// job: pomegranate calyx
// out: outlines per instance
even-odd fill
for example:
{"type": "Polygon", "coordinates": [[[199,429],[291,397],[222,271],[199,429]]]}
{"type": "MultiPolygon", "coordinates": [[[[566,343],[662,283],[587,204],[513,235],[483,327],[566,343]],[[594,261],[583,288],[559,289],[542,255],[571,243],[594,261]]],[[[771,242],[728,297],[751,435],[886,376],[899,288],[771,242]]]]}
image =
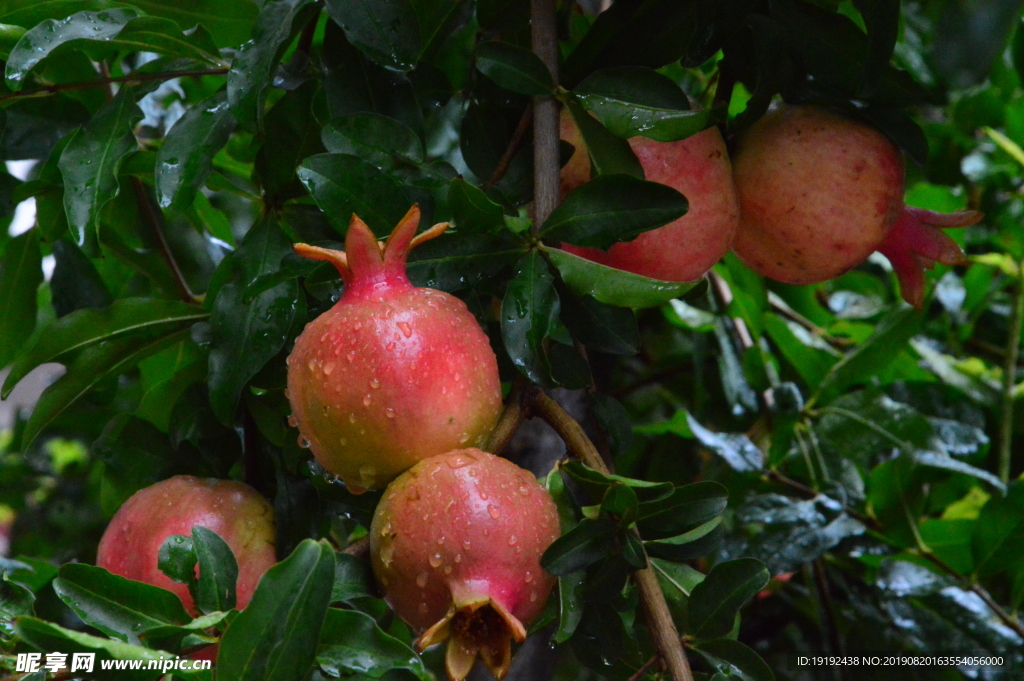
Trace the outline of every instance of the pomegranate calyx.
{"type": "Polygon", "coordinates": [[[448,227],[448,223],[438,223],[417,236],[416,232],[420,219],[420,209],[415,203],[400,221],[384,243],[379,242],[365,222],[353,213],[345,240],[345,252],[299,243],[294,245],[295,252],[300,256],[333,264],[339,272],[348,290],[354,288],[376,289],[380,285],[409,284],[405,269],[408,252],[425,241],[441,235],[448,227]]]}
{"type": "Polygon", "coordinates": [[[415,642],[415,647],[419,652],[430,646],[447,641],[446,656],[446,670],[451,681],[462,681],[469,673],[478,655],[493,675],[500,680],[508,674],[511,662],[511,641],[522,642],[526,637],[526,631],[522,623],[497,601],[484,597],[459,606],[453,605],[444,617],[426,630],[415,642]]]}
{"type": "Polygon", "coordinates": [[[951,265],[963,265],[967,263],[966,255],[957,243],[940,229],[969,226],[975,224],[983,218],[983,214],[973,210],[964,210],[946,214],[913,207],[904,207],[886,237],[876,249],[890,260],[898,279],[902,297],[917,309],[921,309],[924,301],[925,289],[924,270],[933,268],[936,263],[951,265]]]}

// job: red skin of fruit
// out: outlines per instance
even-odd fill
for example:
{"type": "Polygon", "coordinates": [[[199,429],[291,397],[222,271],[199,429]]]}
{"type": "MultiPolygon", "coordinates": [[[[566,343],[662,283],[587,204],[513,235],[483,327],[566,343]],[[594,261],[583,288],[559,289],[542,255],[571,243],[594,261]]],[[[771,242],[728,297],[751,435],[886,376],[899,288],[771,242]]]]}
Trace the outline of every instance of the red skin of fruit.
{"type": "Polygon", "coordinates": [[[174,582],[157,567],[159,549],[167,537],[176,534],[190,536],[192,526],[202,526],[218,534],[230,546],[238,565],[238,579],[236,589],[236,607],[242,609],[247,605],[263,573],[276,563],[274,517],[272,508],[266,499],[249,486],[239,482],[180,475],[162,481],[138,491],[125,502],[111,520],[99,544],[96,564],[112,573],[169,590],[178,595],[187,611],[194,616],[198,614],[186,584],[174,582]]]}
{"type": "Polygon", "coordinates": [[[405,273],[406,254],[418,243],[441,233],[447,225],[441,224],[414,238],[420,210],[414,206],[388,239],[383,251],[365,224],[354,216],[347,236],[345,253],[298,244],[295,250],[304,256],[334,262],[345,280],[346,288],[336,305],[306,326],[288,359],[288,395],[303,445],[307,440],[317,460],[355,492],[381,488],[419,460],[460,447],[480,445],[496,423],[502,407],[497,360],[481,327],[462,301],[438,290],[413,287],[405,273]]]}
{"type": "Polygon", "coordinates": [[[530,473],[506,460],[477,449],[463,449],[425,459],[394,481],[388,488],[376,510],[370,529],[371,563],[380,588],[392,609],[418,632],[424,632],[416,644],[421,648],[449,640],[446,661],[450,677],[461,680],[469,671],[478,653],[499,679],[508,671],[511,639],[525,639],[525,627],[539,615],[556,580],[539,565],[541,555],[560,534],[558,514],[552,498],[530,473]]]}
{"type": "Polygon", "coordinates": [[[898,148],[878,130],[831,110],[816,106],[781,105],[761,118],[740,137],[733,162],[742,218],[732,248],[747,265],[764,276],[790,284],[812,284],[838,277],[879,249],[890,259],[900,280],[903,297],[920,308],[924,295],[924,270],[938,262],[961,265],[966,258],[958,245],[939,228],[974,224],[983,216],[975,211],[962,211],[946,215],[903,206],[904,160],[898,148]]]}
{"type": "MultiPolygon", "coordinates": [[[[717,128],[710,128],[688,138],[672,142],[660,142],[640,136],[629,139],[629,143],[640,162],[647,180],[661,183],[680,191],[689,200],[689,209],[686,215],[662,227],[642,233],[632,241],[615,244],[608,251],[562,244],[564,250],[608,266],[666,281],[683,282],[697,280],[729,250],[739,219],[739,208],[732,176],[732,169],[725,145],[717,128]]],[[[561,137],[575,147],[574,154],[561,170],[560,179],[562,196],[590,179],[591,163],[581,136],[570,115],[564,112],[561,118],[561,137]]]]}

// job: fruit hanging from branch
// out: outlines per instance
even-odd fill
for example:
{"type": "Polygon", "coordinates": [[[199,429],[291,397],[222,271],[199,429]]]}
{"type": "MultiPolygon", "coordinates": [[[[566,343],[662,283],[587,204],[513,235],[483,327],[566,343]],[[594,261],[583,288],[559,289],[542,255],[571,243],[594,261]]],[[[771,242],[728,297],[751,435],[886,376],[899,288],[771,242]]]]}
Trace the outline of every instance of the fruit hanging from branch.
{"type": "MultiPolygon", "coordinates": [[[[563,244],[564,250],[608,266],[665,281],[684,282],[699,279],[729,250],[739,219],[739,210],[729,157],[719,130],[713,127],[685,139],[671,142],[661,142],[640,136],[628,139],[630,146],[640,162],[647,180],[664,184],[682,193],[690,203],[687,214],[669,224],[643,233],[631,241],[618,243],[607,250],[563,244]]],[[[574,146],[575,150],[568,163],[560,170],[561,196],[591,179],[591,163],[585,143],[574,121],[567,111],[563,111],[560,122],[561,138],[574,146]]]]}
{"type": "Polygon", "coordinates": [[[297,339],[288,360],[288,395],[303,446],[308,444],[317,460],[355,492],[381,488],[421,459],[461,447],[480,445],[494,426],[502,406],[497,360],[485,334],[462,300],[441,291],[413,287],[406,274],[407,252],[423,241],[440,235],[448,225],[443,222],[416,236],[421,211],[414,205],[382,246],[362,220],[353,215],[347,234],[345,253],[297,243],[294,250],[302,256],[335,264],[345,282],[345,290],[335,306],[308,324],[297,339]]]}
{"type": "Polygon", "coordinates": [[[832,279],[855,267],[877,249],[888,257],[896,272],[904,299],[919,308],[923,303],[925,288],[924,271],[938,263],[957,265],[967,261],[962,249],[940,229],[973,225],[984,216],[973,209],[944,214],[904,206],[904,159],[898,148],[878,130],[837,112],[818,106],[781,105],[758,120],[739,138],[733,164],[741,211],[740,225],[732,248],[749,267],[769,278],[792,284],[812,284],[832,279]]]}
{"type": "Polygon", "coordinates": [[[527,627],[540,613],[556,580],[539,566],[541,555],[559,535],[559,518],[553,500],[532,474],[509,461],[477,449],[463,449],[425,459],[394,481],[388,488],[376,510],[370,529],[371,564],[378,583],[391,608],[421,634],[416,642],[418,650],[447,640],[446,667],[451,680],[460,681],[469,673],[478,655],[499,680],[509,671],[512,640],[523,641],[527,627]]]}
{"type": "Polygon", "coordinates": [[[103,535],[98,548],[96,564],[114,574],[164,588],[177,594],[188,612],[194,615],[198,614],[187,584],[174,582],[158,568],[158,555],[162,544],[171,535],[190,535],[193,526],[202,526],[218,534],[231,548],[238,566],[235,607],[242,609],[247,605],[263,573],[276,563],[274,511],[268,501],[251,487],[241,482],[177,475],[138,491],[125,502],[113,517],[103,535]]]}

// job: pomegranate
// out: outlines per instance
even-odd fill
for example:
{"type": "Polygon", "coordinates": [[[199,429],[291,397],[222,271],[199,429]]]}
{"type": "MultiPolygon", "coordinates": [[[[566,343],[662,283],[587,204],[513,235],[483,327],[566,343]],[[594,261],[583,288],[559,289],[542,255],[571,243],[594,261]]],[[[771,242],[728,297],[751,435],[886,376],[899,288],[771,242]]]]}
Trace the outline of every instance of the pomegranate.
{"type": "Polygon", "coordinates": [[[125,502],[111,520],[100,541],[96,564],[114,574],[161,587],[177,594],[188,612],[194,615],[198,614],[186,584],[174,582],[158,569],[158,550],[169,535],[189,535],[193,526],[202,526],[218,534],[230,546],[238,565],[238,579],[236,589],[236,607],[240,609],[247,605],[263,573],[276,563],[274,514],[269,502],[253,489],[241,482],[177,475],[138,491],[125,502]]]}
{"type": "Polygon", "coordinates": [[[895,269],[904,299],[920,308],[924,298],[924,271],[936,263],[963,264],[966,256],[956,243],[939,229],[976,224],[983,214],[969,210],[943,214],[903,205],[904,161],[897,147],[880,132],[867,125],[820,106],[781,105],[761,118],[739,139],[734,161],[734,174],[741,207],[740,224],[732,248],[747,265],[764,276],[790,284],[811,284],[834,278],[856,266],[876,250],[887,256],[895,269]]]}
{"type": "Polygon", "coordinates": [[[554,502],[531,474],[505,459],[477,449],[463,449],[424,459],[390,484],[375,512],[370,529],[371,564],[379,586],[391,608],[421,634],[415,643],[419,650],[447,640],[446,669],[452,681],[465,679],[478,655],[499,680],[507,674],[511,659],[511,639],[521,642],[526,637],[526,628],[541,612],[556,579],[542,569],[538,561],[545,550],[559,535],[559,520],[554,502]]]}
{"type": "MultiPolygon", "coordinates": [[[[662,227],[642,233],[631,241],[614,244],[608,251],[563,244],[562,249],[608,266],[665,281],[683,282],[698,279],[728,251],[739,220],[739,209],[727,150],[717,128],[710,128],[688,138],[672,142],[660,142],[640,136],[629,139],[629,144],[641,163],[647,180],[661,183],[676,189],[689,199],[689,210],[686,215],[662,227]]],[[[591,165],[585,144],[574,121],[567,111],[563,111],[561,119],[561,138],[576,147],[573,155],[561,171],[560,183],[562,196],[590,179],[591,165]]]]}
{"type": "Polygon", "coordinates": [[[409,249],[442,233],[448,224],[442,223],[416,236],[420,209],[413,205],[382,247],[362,220],[353,215],[346,239],[345,253],[302,244],[294,246],[299,255],[335,264],[345,283],[345,291],[335,306],[308,324],[297,340],[288,360],[288,394],[302,445],[310,447],[317,460],[356,493],[384,486],[417,461],[462,446],[480,445],[496,423],[502,406],[497,360],[484,333],[462,300],[433,289],[413,287],[404,270],[409,249]]]}

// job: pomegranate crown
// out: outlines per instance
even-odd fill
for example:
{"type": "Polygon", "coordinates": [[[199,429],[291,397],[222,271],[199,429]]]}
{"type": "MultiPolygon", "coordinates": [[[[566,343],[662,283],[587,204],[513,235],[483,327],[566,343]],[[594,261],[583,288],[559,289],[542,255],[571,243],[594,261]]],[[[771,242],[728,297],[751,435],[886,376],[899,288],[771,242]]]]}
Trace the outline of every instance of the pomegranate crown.
{"type": "Polygon", "coordinates": [[[408,253],[418,245],[442,234],[448,228],[449,223],[437,223],[422,233],[415,234],[421,217],[418,204],[414,204],[383,243],[378,240],[363,220],[353,213],[345,239],[345,251],[332,250],[303,243],[296,243],[293,248],[297,254],[310,259],[332,263],[338,270],[348,290],[367,288],[373,289],[382,284],[409,283],[405,270],[408,253]]]}

